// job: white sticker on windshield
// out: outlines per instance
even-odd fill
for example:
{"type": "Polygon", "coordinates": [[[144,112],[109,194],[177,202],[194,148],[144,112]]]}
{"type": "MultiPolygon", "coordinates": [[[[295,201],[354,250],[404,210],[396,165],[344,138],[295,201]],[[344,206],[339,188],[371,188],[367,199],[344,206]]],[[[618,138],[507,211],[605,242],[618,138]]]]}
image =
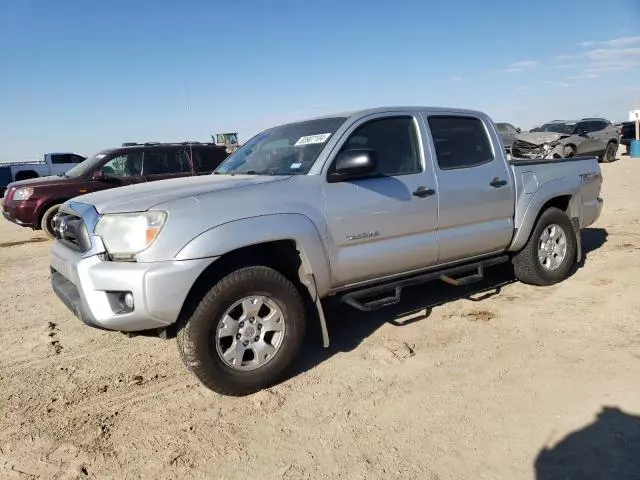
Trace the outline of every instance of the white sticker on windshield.
{"type": "Polygon", "coordinates": [[[322,134],[319,134],[301,137],[293,146],[303,146],[313,144],[317,144],[324,143],[331,135],[331,133],[326,133],[322,134]]]}
{"type": "Polygon", "coordinates": [[[300,169],[302,165],[302,163],[293,163],[290,165],[290,169],[295,170],[300,169]]]}

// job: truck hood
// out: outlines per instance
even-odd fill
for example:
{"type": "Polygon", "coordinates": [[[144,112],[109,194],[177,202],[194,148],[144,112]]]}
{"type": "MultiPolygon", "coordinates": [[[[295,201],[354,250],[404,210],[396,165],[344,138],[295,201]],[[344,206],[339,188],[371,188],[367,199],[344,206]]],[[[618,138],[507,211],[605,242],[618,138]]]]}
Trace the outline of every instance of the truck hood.
{"type": "Polygon", "coordinates": [[[144,211],[162,203],[186,197],[193,197],[203,194],[235,188],[246,187],[285,180],[291,176],[239,175],[205,175],[194,177],[185,177],[148,182],[95,192],[76,197],[73,201],[93,205],[99,213],[124,213],[144,211]]]}
{"type": "Polygon", "coordinates": [[[564,138],[568,137],[570,135],[551,132],[522,132],[518,134],[514,137],[518,140],[526,142],[535,145],[542,145],[548,143],[552,143],[564,138]]]}

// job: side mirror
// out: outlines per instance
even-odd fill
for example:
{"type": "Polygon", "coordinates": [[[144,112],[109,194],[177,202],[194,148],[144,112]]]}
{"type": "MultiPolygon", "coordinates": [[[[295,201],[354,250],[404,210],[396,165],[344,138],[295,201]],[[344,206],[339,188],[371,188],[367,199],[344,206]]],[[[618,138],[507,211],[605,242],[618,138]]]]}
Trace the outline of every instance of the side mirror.
{"type": "Polygon", "coordinates": [[[334,178],[336,180],[368,175],[376,171],[378,165],[376,151],[369,149],[355,149],[341,152],[336,159],[334,178]]]}
{"type": "Polygon", "coordinates": [[[582,130],[579,132],[579,136],[586,137],[587,137],[589,133],[588,130],[584,129],[586,130],[582,130]]]}

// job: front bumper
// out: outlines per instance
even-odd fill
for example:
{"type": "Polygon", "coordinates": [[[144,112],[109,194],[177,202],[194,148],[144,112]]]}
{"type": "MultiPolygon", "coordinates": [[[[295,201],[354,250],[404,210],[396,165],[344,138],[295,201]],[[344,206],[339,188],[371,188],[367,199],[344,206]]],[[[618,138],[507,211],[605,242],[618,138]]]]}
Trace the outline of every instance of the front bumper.
{"type": "Polygon", "coordinates": [[[61,301],[85,324],[103,329],[132,332],[166,327],[176,322],[188,293],[198,277],[216,258],[145,263],[103,261],[99,255],[84,257],[63,245],[60,241],[54,241],[51,252],[51,281],[53,290],[61,301]],[[134,298],[134,311],[123,312],[115,300],[121,292],[131,292],[134,298]]]}
{"type": "Polygon", "coordinates": [[[9,221],[18,225],[26,227],[36,227],[37,223],[34,218],[34,215],[37,207],[34,201],[29,200],[23,201],[17,201],[11,200],[9,201],[5,201],[2,206],[2,213],[4,218],[9,221]]]}

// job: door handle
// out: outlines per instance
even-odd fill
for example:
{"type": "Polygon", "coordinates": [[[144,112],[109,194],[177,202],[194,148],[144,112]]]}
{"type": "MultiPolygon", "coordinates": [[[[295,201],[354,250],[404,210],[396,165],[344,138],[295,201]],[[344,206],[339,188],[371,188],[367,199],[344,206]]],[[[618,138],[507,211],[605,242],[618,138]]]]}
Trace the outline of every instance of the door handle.
{"type": "Polygon", "coordinates": [[[495,177],[490,183],[491,186],[495,188],[498,188],[506,185],[507,183],[507,181],[498,179],[498,177],[495,177]]]}
{"type": "Polygon", "coordinates": [[[422,198],[430,196],[436,193],[434,189],[427,188],[426,186],[420,186],[413,192],[413,196],[419,197],[422,198]]]}

